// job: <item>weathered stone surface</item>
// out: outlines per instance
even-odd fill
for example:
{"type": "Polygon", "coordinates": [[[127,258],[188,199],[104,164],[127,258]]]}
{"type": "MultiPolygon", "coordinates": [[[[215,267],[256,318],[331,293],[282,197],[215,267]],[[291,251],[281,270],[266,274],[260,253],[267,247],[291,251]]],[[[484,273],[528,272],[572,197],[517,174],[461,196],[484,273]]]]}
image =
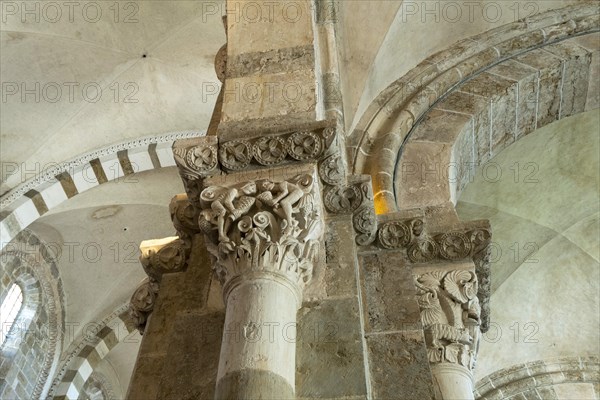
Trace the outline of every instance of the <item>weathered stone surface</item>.
{"type": "Polygon", "coordinates": [[[537,128],[541,127],[558,119],[560,108],[560,95],[563,67],[561,59],[542,49],[534,50],[516,58],[516,60],[532,67],[540,71],[538,82],[539,92],[536,100],[537,108],[537,128]]]}
{"type": "Polygon", "coordinates": [[[560,118],[564,118],[584,111],[587,97],[588,84],[591,60],[591,53],[582,47],[570,42],[566,42],[544,47],[545,50],[561,58],[564,63],[564,68],[561,89],[561,99],[560,118]]]}
{"type": "MultiPolygon", "coordinates": [[[[279,375],[270,371],[257,369],[247,369],[227,374],[219,380],[216,391],[215,399],[219,400],[240,399],[288,400],[295,399],[294,392],[294,388],[284,379],[279,375]]],[[[193,397],[194,399],[199,397],[193,397]]]]}
{"type": "Polygon", "coordinates": [[[263,52],[239,54],[227,63],[227,78],[233,78],[261,74],[270,74],[284,72],[289,72],[297,70],[314,68],[314,49],[312,45],[301,46],[288,48],[279,48],[263,52]]]}
{"type": "Polygon", "coordinates": [[[440,204],[450,201],[450,195],[447,168],[450,162],[450,144],[424,141],[410,141],[405,145],[402,157],[397,166],[395,183],[398,203],[403,209],[415,208],[420,206],[440,204]]]}
{"type": "Polygon", "coordinates": [[[142,353],[138,358],[133,373],[128,395],[128,399],[135,400],[144,400],[157,399],[160,388],[163,371],[163,367],[165,366],[165,356],[146,356],[142,353]]]}
{"type": "Polygon", "coordinates": [[[324,280],[325,290],[327,297],[338,296],[355,296],[357,290],[355,268],[355,242],[354,238],[355,234],[351,220],[351,216],[341,216],[334,218],[330,218],[327,222],[326,242],[327,262],[324,280]]]}
{"type": "Polygon", "coordinates": [[[411,268],[403,259],[399,252],[387,252],[382,254],[368,255],[363,255],[359,257],[364,290],[364,296],[366,333],[393,331],[407,329],[418,329],[420,325],[420,313],[415,290],[411,268]]]}
{"type": "Polygon", "coordinates": [[[531,67],[513,60],[508,60],[488,70],[488,72],[517,82],[518,88],[518,101],[516,113],[517,122],[516,131],[516,137],[527,134],[536,129],[536,106],[538,89],[537,82],[537,70],[531,67]]]}
{"type": "Polygon", "coordinates": [[[454,143],[459,134],[463,131],[464,127],[470,120],[467,116],[455,113],[434,109],[429,111],[413,133],[411,139],[417,141],[434,141],[444,143],[454,143]]]}
{"type": "Polygon", "coordinates": [[[331,299],[318,302],[305,303],[298,313],[298,335],[296,361],[296,396],[300,398],[333,398],[366,395],[366,388],[358,302],[356,297],[344,299],[331,299]]]}
{"type": "Polygon", "coordinates": [[[367,337],[367,342],[373,399],[415,399],[434,400],[433,384],[426,352],[422,330],[382,335],[372,335],[367,337]]]}
{"type": "MultiPolygon", "coordinates": [[[[148,320],[139,350],[140,357],[136,363],[147,363],[146,359],[157,358],[170,362],[176,360],[167,356],[167,348],[164,344],[171,342],[177,338],[181,340],[195,335],[195,331],[185,330],[176,330],[174,320],[178,313],[202,310],[206,305],[212,277],[212,267],[203,243],[203,235],[194,235],[188,269],[184,272],[166,274],[162,277],[159,294],[156,300],[154,309],[148,320]]],[[[139,400],[154,399],[158,389],[143,389],[147,385],[154,387],[155,376],[148,377],[144,370],[152,367],[142,364],[138,369],[137,365],[132,375],[130,386],[132,393],[146,393],[139,400]],[[152,383],[148,383],[148,379],[152,379],[152,383]],[[153,390],[151,393],[146,390],[153,390]]]]}
{"type": "Polygon", "coordinates": [[[214,394],[219,357],[221,346],[224,318],[224,312],[216,312],[207,314],[181,314],[173,323],[175,332],[168,344],[168,352],[165,358],[165,363],[168,367],[164,369],[157,398],[178,400],[212,399],[214,394]]]}
{"type": "Polygon", "coordinates": [[[589,76],[589,81],[587,93],[586,106],[585,111],[593,110],[594,109],[600,108],[600,51],[595,51],[592,55],[589,76]]]}
{"type": "Polygon", "coordinates": [[[451,162],[448,168],[448,174],[451,192],[450,194],[452,202],[457,202],[463,189],[472,181],[475,174],[476,166],[474,158],[474,136],[473,119],[464,128],[452,147],[451,162]]]}
{"type": "Polygon", "coordinates": [[[517,85],[513,85],[512,82],[506,80],[504,81],[508,86],[506,88],[506,95],[497,100],[492,102],[492,107],[491,114],[492,118],[491,141],[491,157],[497,154],[515,141],[516,133],[516,122],[517,99],[517,85]]]}

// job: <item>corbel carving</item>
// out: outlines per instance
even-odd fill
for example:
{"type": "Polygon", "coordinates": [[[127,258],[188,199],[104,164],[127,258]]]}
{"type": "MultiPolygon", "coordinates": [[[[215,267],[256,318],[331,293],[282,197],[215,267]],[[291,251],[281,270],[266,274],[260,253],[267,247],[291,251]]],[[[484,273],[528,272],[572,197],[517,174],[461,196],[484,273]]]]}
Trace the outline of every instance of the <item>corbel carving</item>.
{"type": "Polygon", "coordinates": [[[430,363],[452,363],[462,365],[470,370],[474,370],[480,337],[480,305],[477,297],[478,287],[477,275],[473,272],[466,270],[453,270],[449,271],[436,271],[415,276],[415,283],[427,348],[430,363]]]}
{"type": "Polygon", "coordinates": [[[132,320],[139,331],[143,335],[147,320],[154,308],[163,274],[185,271],[190,251],[190,246],[183,240],[176,237],[170,237],[164,239],[145,241],[140,245],[141,254],[140,261],[148,277],[135,291],[131,298],[129,308],[129,315],[132,320]]]}
{"type": "Polygon", "coordinates": [[[319,167],[319,174],[323,182],[326,183],[324,191],[324,205],[329,212],[336,214],[352,214],[353,225],[356,232],[356,242],[360,245],[367,245],[374,241],[377,228],[377,222],[374,208],[372,188],[370,177],[365,176],[357,177],[350,177],[348,182],[346,182],[343,163],[339,154],[333,154],[322,162],[319,167]],[[334,185],[330,186],[333,181],[334,185]]]}
{"type": "Polygon", "coordinates": [[[198,222],[200,209],[190,202],[186,194],[178,194],[172,198],[169,207],[171,219],[180,239],[184,240],[188,246],[191,246],[191,240],[193,235],[201,232],[198,222]]]}
{"type": "Polygon", "coordinates": [[[207,248],[215,259],[214,268],[217,277],[223,285],[225,298],[232,287],[232,282],[249,274],[266,273],[284,278],[299,288],[309,282],[313,274],[313,263],[317,260],[323,226],[318,187],[313,174],[305,173],[286,179],[276,180],[266,179],[221,185],[211,185],[202,191],[200,198],[201,210],[199,218],[199,226],[208,237],[207,248]]]}
{"type": "Polygon", "coordinates": [[[130,300],[128,315],[133,322],[138,331],[143,335],[149,315],[150,315],[154,308],[155,302],[158,295],[159,287],[158,283],[148,278],[146,278],[142,284],[135,290],[130,300]]]}

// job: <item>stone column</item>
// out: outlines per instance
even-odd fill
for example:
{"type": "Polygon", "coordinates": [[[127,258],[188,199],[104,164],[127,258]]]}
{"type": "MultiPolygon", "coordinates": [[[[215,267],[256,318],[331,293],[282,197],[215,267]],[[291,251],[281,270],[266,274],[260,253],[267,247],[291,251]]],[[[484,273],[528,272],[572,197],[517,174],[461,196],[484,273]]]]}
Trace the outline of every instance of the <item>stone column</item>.
{"type": "Polygon", "coordinates": [[[217,377],[216,399],[293,399],[295,390],[295,344],[296,313],[302,302],[302,289],[311,277],[320,246],[319,242],[322,232],[322,215],[315,166],[307,166],[275,170],[253,171],[253,180],[247,181],[248,172],[204,179],[205,188],[200,194],[200,228],[208,235],[207,248],[214,258],[215,273],[222,285],[226,311],[224,331],[217,377]]]}
{"type": "Polygon", "coordinates": [[[473,372],[480,339],[480,307],[477,295],[478,289],[477,276],[474,271],[474,266],[467,264],[448,264],[434,267],[427,267],[425,271],[420,268],[415,268],[415,283],[429,360],[434,383],[436,398],[446,400],[467,400],[474,399],[473,372]]]}

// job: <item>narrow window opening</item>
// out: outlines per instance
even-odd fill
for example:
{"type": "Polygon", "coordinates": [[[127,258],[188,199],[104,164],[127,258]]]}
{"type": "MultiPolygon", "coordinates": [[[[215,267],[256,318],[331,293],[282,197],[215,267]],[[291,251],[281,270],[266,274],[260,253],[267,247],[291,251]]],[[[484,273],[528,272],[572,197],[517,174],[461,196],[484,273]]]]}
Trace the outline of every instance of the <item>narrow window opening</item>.
{"type": "Polygon", "coordinates": [[[13,283],[9,289],[8,293],[0,307],[0,346],[3,346],[7,337],[22,306],[23,302],[23,294],[19,285],[13,283]]]}

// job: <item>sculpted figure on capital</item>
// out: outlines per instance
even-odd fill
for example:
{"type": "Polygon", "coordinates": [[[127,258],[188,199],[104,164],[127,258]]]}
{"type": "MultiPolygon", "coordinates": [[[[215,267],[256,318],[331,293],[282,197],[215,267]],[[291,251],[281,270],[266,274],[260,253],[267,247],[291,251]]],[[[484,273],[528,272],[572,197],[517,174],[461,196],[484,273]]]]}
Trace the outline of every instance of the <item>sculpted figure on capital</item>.
{"type": "Polygon", "coordinates": [[[276,181],[265,179],[223,186],[213,185],[206,188],[200,193],[200,203],[202,210],[199,215],[199,224],[202,230],[209,237],[208,250],[217,260],[215,267],[218,276],[223,282],[247,270],[270,270],[289,275],[292,280],[305,282],[310,279],[313,261],[317,255],[319,236],[321,232],[320,213],[315,201],[316,191],[313,175],[301,174],[287,180],[276,181]]]}

